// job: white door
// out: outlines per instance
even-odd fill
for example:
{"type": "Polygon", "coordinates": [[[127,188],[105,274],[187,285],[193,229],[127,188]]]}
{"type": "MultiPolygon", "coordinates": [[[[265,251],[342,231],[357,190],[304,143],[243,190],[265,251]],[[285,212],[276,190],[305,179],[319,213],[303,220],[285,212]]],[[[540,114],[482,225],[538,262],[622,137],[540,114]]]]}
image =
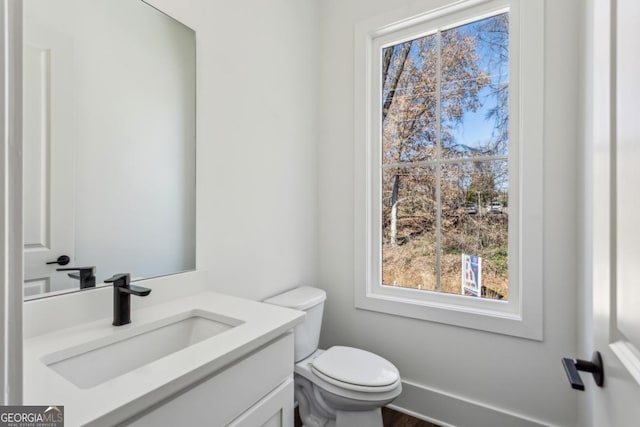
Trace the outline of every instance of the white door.
{"type": "Polygon", "coordinates": [[[72,41],[66,36],[35,23],[36,18],[29,16],[29,8],[25,7],[24,47],[23,52],[23,131],[24,241],[24,290],[25,296],[67,288],[80,285],[65,273],[55,271],[59,264],[46,264],[63,255],[70,257],[69,268],[74,264],[74,159],[75,135],[73,115],[74,92],[73,87],[73,54],[72,41]]]}
{"type": "Polygon", "coordinates": [[[593,191],[592,246],[593,290],[593,349],[601,352],[604,365],[604,387],[598,389],[586,373],[581,374],[593,406],[592,425],[619,427],[640,426],[640,168],[640,2],[636,0],[595,0],[593,4],[593,77],[593,191]]]}

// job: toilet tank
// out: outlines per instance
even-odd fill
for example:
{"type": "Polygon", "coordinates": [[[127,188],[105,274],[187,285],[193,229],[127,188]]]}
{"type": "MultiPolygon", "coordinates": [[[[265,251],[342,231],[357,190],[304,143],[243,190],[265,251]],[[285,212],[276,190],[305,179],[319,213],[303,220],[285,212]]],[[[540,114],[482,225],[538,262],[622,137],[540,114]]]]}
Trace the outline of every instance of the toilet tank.
{"type": "Polygon", "coordinates": [[[326,298],[326,292],[321,289],[310,287],[300,287],[267,299],[263,302],[271,304],[298,310],[305,311],[306,315],[304,322],[296,326],[294,330],[294,357],[296,363],[311,355],[318,347],[320,333],[322,321],[324,302],[326,298]]]}

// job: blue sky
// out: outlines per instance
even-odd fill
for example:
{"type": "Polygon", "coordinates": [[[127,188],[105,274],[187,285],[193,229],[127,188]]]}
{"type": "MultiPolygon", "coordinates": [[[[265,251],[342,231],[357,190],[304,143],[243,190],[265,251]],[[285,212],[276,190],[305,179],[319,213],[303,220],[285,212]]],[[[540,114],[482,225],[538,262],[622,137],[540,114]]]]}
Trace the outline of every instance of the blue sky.
{"type": "Polygon", "coordinates": [[[466,145],[470,147],[480,147],[485,142],[491,139],[495,123],[493,118],[487,118],[487,114],[490,108],[495,105],[495,100],[490,95],[490,91],[487,87],[480,91],[480,98],[482,103],[482,107],[476,111],[467,111],[464,113],[462,123],[452,130],[452,133],[460,144],[466,145]]]}
{"type": "MultiPolygon", "coordinates": [[[[467,111],[464,113],[462,123],[451,131],[459,143],[472,147],[479,147],[485,142],[492,139],[492,134],[494,130],[495,122],[494,118],[486,118],[490,109],[496,107],[496,100],[494,96],[491,96],[491,89],[485,87],[479,93],[479,97],[483,105],[476,111],[467,111]]],[[[481,70],[490,75],[492,84],[497,84],[508,79],[508,64],[504,62],[500,62],[498,56],[490,47],[486,42],[478,41],[477,50],[480,56],[478,63],[481,70]]],[[[474,22],[457,28],[461,34],[476,35],[482,25],[486,20],[474,22]]],[[[495,16],[487,19],[488,20],[495,19],[495,16]]]]}

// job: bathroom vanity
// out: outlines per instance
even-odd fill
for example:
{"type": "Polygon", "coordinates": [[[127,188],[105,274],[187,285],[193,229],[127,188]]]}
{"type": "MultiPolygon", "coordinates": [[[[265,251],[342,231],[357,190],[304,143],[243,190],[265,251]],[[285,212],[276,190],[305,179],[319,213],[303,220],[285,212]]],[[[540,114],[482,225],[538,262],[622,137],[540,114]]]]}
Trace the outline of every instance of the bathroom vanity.
{"type": "Polygon", "coordinates": [[[64,405],[66,426],[110,426],[117,425],[148,426],[178,425],[293,426],[293,336],[291,330],[305,318],[302,312],[207,291],[204,272],[193,272],[143,281],[144,286],[153,289],[149,297],[132,300],[131,324],[112,327],[112,288],[105,287],[25,303],[24,382],[24,404],[64,405]]]}

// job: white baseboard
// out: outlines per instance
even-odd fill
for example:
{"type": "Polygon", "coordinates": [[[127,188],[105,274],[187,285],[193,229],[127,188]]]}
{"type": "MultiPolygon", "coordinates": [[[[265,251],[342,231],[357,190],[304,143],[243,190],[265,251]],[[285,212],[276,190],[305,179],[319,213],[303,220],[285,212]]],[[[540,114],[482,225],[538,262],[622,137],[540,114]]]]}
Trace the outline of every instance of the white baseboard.
{"type": "Polygon", "coordinates": [[[549,424],[526,416],[520,415],[474,401],[420,385],[404,380],[402,393],[389,407],[395,410],[444,427],[496,427],[500,426],[511,427],[538,427],[549,426],[549,424]]]}

